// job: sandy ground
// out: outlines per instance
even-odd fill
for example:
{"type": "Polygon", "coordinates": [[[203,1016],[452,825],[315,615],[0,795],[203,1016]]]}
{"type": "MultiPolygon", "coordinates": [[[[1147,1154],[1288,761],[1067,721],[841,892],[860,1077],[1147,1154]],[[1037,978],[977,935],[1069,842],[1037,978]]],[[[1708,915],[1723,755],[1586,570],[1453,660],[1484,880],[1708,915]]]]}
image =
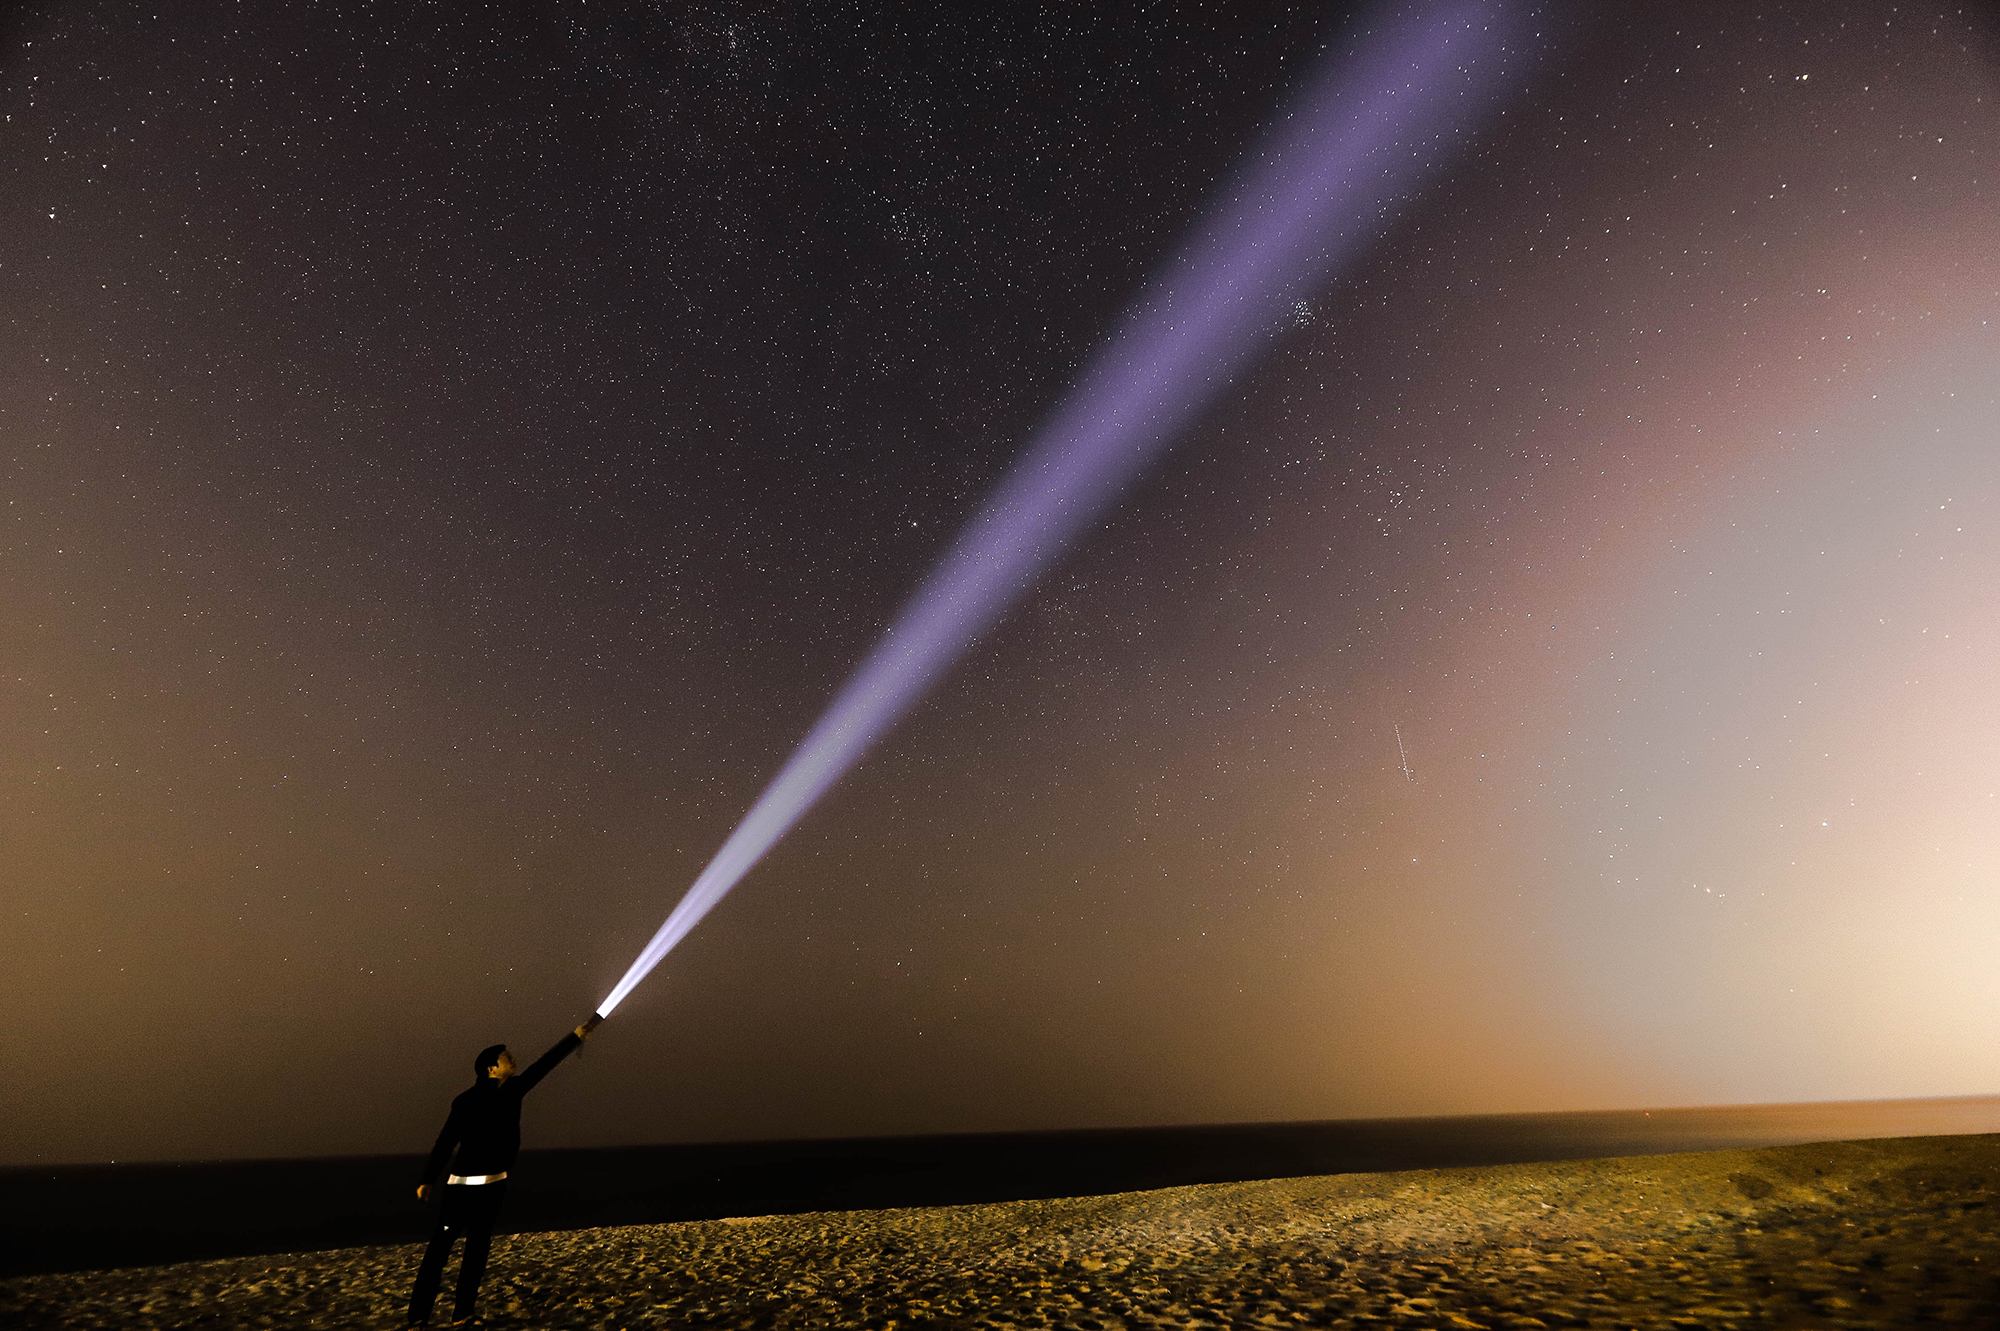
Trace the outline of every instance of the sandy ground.
{"type": "MultiPolygon", "coordinates": [[[[762,1218],[523,1235],[496,1241],[481,1311],[487,1325],[507,1328],[992,1326],[1085,1328],[1354,1326],[1525,1328],[1903,1327],[1934,1323],[2000,1328],[2000,1135],[1908,1139],[1578,1162],[1260,1181],[1067,1200],[762,1218]]],[[[421,1249],[406,1245],[0,1281],[0,1324],[9,1327],[396,1327],[421,1249]]],[[[452,1269],[433,1326],[448,1322],[452,1269]]]]}

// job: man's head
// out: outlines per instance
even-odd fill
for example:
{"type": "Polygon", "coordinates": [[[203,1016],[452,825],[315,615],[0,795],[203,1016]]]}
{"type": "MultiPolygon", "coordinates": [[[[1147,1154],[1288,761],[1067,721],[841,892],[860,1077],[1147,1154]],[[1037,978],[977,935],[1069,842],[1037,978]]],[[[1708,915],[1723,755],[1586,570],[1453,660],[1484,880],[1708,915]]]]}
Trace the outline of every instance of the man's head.
{"type": "Polygon", "coordinates": [[[475,1057],[474,1064],[476,1076],[483,1079],[489,1077],[501,1082],[514,1074],[518,1068],[505,1044],[496,1044],[483,1050],[475,1057]]]}

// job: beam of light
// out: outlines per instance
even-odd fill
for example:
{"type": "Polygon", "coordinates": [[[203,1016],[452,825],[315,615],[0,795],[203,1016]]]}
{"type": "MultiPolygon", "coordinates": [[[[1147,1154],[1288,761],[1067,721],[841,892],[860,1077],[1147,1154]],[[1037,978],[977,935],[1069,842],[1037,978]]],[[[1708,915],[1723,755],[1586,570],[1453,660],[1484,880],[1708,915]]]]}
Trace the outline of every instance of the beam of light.
{"type": "Polygon", "coordinates": [[[1140,294],[1119,328],[766,789],[598,1009],[606,1016],[928,689],[957,658],[1178,434],[1278,335],[1300,301],[1382,232],[1391,216],[1501,98],[1527,31],[1525,10],[1511,0],[1461,0],[1426,6],[1374,30],[1319,72],[1163,270],[1140,294]]]}

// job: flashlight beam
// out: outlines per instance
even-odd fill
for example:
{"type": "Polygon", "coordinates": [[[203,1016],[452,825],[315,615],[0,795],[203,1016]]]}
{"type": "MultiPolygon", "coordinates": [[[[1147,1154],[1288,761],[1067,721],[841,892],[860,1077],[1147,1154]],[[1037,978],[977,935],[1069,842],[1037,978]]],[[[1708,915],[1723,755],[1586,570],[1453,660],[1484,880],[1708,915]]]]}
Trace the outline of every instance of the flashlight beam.
{"type": "Polygon", "coordinates": [[[1425,6],[1371,30],[1348,52],[1328,62],[1157,277],[1143,289],[1121,325],[940,562],[599,1007],[606,1016],[927,690],[973,640],[993,625],[1067,545],[1276,337],[1297,302],[1383,231],[1389,218],[1446,160],[1510,86],[1528,28],[1518,0],[1459,0],[1425,6]]]}

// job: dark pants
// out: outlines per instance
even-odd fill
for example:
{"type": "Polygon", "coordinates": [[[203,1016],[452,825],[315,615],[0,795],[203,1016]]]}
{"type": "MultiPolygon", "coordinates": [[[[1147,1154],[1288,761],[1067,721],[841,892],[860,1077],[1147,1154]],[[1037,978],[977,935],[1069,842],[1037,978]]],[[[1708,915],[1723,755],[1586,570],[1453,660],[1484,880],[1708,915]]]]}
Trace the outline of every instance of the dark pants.
{"type": "Polygon", "coordinates": [[[454,1321],[472,1317],[490,1251],[491,1235],[507,1187],[504,1181],[480,1185],[445,1185],[437,1224],[423,1258],[409,1304],[409,1322],[416,1325],[427,1321],[440,1287],[444,1266],[456,1238],[465,1238],[456,1293],[454,1321]]]}

